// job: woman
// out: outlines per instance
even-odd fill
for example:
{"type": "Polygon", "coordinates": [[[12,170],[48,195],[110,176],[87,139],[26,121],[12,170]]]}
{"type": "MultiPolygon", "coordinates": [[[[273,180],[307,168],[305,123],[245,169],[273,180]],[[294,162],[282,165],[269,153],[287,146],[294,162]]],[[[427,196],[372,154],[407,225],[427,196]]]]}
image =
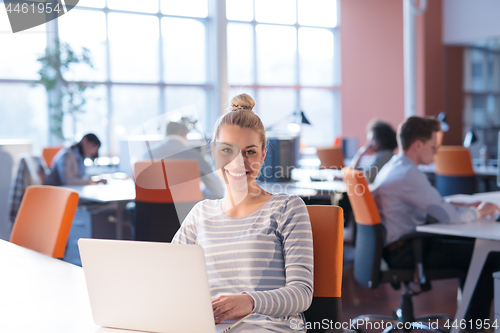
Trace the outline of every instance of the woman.
{"type": "Polygon", "coordinates": [[[233,98],[230,111],[217,120],[213,138],[213,148],[218,174],[225,184],[227,192],[222,200],[205,200],[197,204],[187,216],[172,242],[180,244],[199,244],[204,248],[211,291],[215,323],[252,314],[246,322],[277,332],[290,332],[290,319],[299,322],[304,321],[303,312],[310,306],[313,293],[313,252],[311,226],[306,206],[299,197],[282,194],[271,194],[261,189],[255,182],[266,154],[265,129],[259,117],[252,110],[256,102],[248,95],[242,94],[233,98]]]}
{"type": "Polygon", "coordinates": [[[351,168],[360,168],[362,156],[375,155],[373,161],[368,165],[361,166],[369,182],[373,182],[378,172],[391,158],[395,149],[397,148],[397,144],[396,133],[390,124],[376,120],[372,120],[367,127],[367,143],[359,149],[353,158],[351,164],[351,168]]]}
{"type": "Polygon", "coordinates": [[[95,134],[89,133],[84,136],[81,141],[69,148],[61,150],[54,158],[54,162],[49,175],[46,179],[45,185],[52,185],[56,186],[65,185],[81,185],[96,184],[100,182],[106,183],[106,180],[93,181],[89,177],[85,175],[85,166],[84,162],[85,158],[89,158],[93,160],[98,156],[98,150],[102,144],[95,134]]]}

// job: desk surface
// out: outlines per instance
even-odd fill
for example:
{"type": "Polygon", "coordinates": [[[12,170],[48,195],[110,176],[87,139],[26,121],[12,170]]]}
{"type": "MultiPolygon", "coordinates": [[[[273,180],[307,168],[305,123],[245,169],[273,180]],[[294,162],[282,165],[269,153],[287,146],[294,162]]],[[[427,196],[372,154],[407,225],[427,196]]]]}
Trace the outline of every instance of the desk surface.
{"type": "MultiPolygon", "coordinates": [[[[491,240],[500,240],[500,222],[496,222],[493,217],[486,217],[471,223],[464,223],[442,224],[439,223],[419,226],[415,229],[419,232],[425,232],[448,235],[486,239],[491,240]]],[[[453,195],[445,198],[446,201],[461,202],[469,203],[479,201],[488,201],[500,205],[500,192],[488,192],[484,193],[479,193],[472,195],[453,195]]]]}
{"type": "MultiPolygon", "coordinates": [[[[334,176],[341,176],[340,170],[326,170],[296,169],[293,174],[295,180],[290,182],[271,182],[265,183],[259,182],[259,184],[265,190],[274,193],[286,193],[306,197],[311,197],[320,194],[330,194],[334,192],[342,193],[346,191],[346,186],[344,182],[340,180],[333,180],[334,176]],[[324,181],[311,181],[311,176],[321,177],[328,180],[324,181]]],[[[76,186],[64,186],[78,192],[80,199],[99,203],[122,202],[134,201],[135,197],[135,187],[133,179],[118,180],[116,179],[110,179],[108,184],[103,184],[76,186]]]]}
{"type": "Polygon", "coordinates": [[[117,180],[112,179],[106,184],[101,183],[93,185],[69,186],[64,186],[78,192],[80,199],[103,203],[122,201],[133,201],[135,198],[135,187],[133,179],[117,180]]]}
{"type": "MultiPolygon", "coordinates": [[[[1,315],[0,326],[0,332],[16,333],[21,332],[54,333],[103,333],[132,332],[132,331],[103,328],[95,325],[93,321],[82,268],[21,247],[0,239],[0,266],[2,270],[0,277],[0,311],[1,315]]],[[[249,324],[244,323],[233,331],[238,333],[255,332],[270,332],[249,324]]]]}
{"type": "MultiPolygon", "coordinates": [[[[462,299],[459,304],[455,316],[455,320],[460,323],[463,319],[466,311],[469,306],[474,289],[476,288],[480,273],[483,268],[489,253],[500,251],[500,223],[491,218],[483,218],[471,223],[449,224],[436,224],[417,226],[416,230],[420,232],[475,238],[476,239],[472,256],[464,286],[462,293],[462,299]]],[[[458,195],[445,198],[458,202],[468,202],[489,199],[488,201],[498,203],[500,200],[500,192],[492,192],[488,193],[482,193],[475,195],[458,195]]],[[[452,327],[450,333],[456,333],[460,330],[456,327],[452,327]]]]}
{"type": "Polygon", "coordinates": [[[438,234],[484,239],[500,241],[500,222],[497,222],[492,219],[483,218],[475,222],[469,223],[439,224],[439,223],[419,226],[415,229],[419,232],[424,232],[438,234]]]}
{"type": "MultiPolygon", "coordinates": [[[[492,177],[497,176],[498,170],[498,168],[494,166],[475,166],[474,164],[473,169],[474,171],[477,176],[490,177],[492,177]]],[[[435,173],[435,165],[433,162],[432,164],[426,165],[421,164],[417,167],[423,172],[432,174],[435,173]]]]}

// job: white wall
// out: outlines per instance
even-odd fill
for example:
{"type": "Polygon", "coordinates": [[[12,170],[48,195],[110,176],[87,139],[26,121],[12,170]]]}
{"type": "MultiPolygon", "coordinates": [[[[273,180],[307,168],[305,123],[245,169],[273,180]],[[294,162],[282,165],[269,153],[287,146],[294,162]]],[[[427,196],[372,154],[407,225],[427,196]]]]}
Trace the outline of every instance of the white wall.
{"type": "Polygon", "coordinates": [[[500,1],[496,0],[443,0],[443,39],[445,44],[469,44],[475,41],[482,40],[493,37],[500,37],[500,1]]]}

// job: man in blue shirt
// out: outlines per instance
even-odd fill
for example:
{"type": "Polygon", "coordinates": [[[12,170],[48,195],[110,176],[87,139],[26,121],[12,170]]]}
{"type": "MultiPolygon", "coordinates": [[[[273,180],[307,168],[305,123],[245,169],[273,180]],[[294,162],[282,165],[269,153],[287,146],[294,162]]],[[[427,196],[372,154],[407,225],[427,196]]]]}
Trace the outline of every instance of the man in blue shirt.
{"type": "MultiPolygon", "coordinates": [[[[446,202],[431,184],[425,174],[418,169],[418,164],[431,164],[438,148],[436,137],[440,127],[439,122],[433,118],[411,117],[402,122],[398,129],[398,138],[399,154],[394,156],[380,171],[375,179],[373,193],[386,233],[384,256],[389,266],[396,268],[413,268],[413,250],[410,242],[398,240],[403,236],[415,232],[415,227],[429,222],[450,223],[466,223],[491,214],[500,209],[492,203],[483,202],[456,205],[446,202]]],[[[456,268],[467,272],[474,246],[474,239],[446,237],[433,237],[425,240],[424,267],[429,268],[456,268]]],[[[493,272],[500,270],[500,253],[492,253],[488,258],[484,267],[465,318],[475,323],[477,319],[483,320],[489,318],[490,308],[493,296],[493,272]]],[[[475,331],[474,325],[470,330],[475,331]]]]}

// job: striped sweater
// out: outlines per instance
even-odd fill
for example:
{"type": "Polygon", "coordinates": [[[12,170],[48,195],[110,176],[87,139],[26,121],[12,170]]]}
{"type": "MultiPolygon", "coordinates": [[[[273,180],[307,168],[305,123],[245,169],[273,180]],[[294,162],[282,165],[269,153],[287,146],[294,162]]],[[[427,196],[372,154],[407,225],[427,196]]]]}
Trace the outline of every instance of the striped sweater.
{"type": "Polygon", "coordinates": [[[223,213],[221,209],[222,200],[204,200],[194,207],[183,222],[172,243],[201,245],[204,250],[212,298],[224,295],[247,293],[252,297],[255,303],[253,314],[246,322],[277,332],[290,332],[292,327],[300,327],[296,324],[305,321],[302,312],[309,308],[313,295],[313,248],[311,227],[308,213],[304,202],[298,197],[285,194],[274,194],[264,205],[251,214],[240,218],[232,218],[223,213]]]}

